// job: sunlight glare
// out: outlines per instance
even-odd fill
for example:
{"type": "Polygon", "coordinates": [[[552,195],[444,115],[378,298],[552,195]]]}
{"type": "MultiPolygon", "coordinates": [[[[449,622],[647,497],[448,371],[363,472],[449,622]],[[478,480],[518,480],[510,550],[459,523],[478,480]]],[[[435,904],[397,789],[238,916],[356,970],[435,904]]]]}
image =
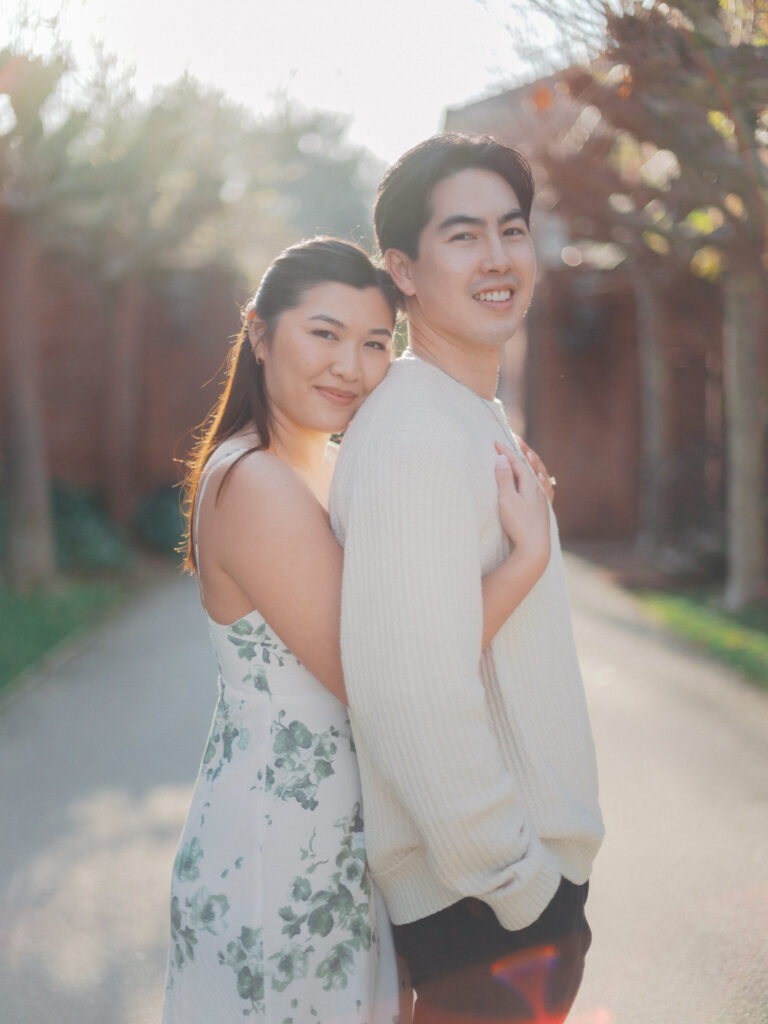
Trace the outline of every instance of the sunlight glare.
{"type": "MultiPolygon", "coordinates": [[[[228,0],[194,9],[179,0],[138,0],[122,6],[110,0],[39,0],[34,9],[40,19],[58,15],[60,38],[69,44],[81,70],[91,61],[95,42],[102,41],[106,52],[135,67],[135,84],[140,95],[148,95],[154,86],[171,82],[187,71],[260,115],[269,114],[277,97],[290,97],[306,107],[339,112],[351,117],[350,139],[388,161],[441,128],[444,110],[501,89],[522,72],[512,39],[504,25],[504,5],[497,0],[446,0],[437,16],[430,0],[390,0],[385,4],[348,5],[347,0],[327,0],[322,6],[301,0],[245,5],[228,0]]],[[[14,26],[14,12],[3,14],[0,25],[14,26]]]]}

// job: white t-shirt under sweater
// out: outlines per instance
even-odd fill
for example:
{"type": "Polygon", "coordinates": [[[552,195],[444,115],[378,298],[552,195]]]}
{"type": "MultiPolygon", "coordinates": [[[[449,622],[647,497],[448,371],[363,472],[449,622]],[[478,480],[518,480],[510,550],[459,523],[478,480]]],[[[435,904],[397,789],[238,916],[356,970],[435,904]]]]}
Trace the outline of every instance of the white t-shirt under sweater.
{"type": "Polygon", "coordinates": [[[482,579],[510,550],[498,516],[494,440],[511,443],[501,403],[485,400],[438,368],[406,352],[357,413],[341,446],[331,490],[331,525],[345,549],[341,636],[344,671],[362,780],[367,851],[371,871],[396,925],[428,916],[469,895],[487,902],[507,929],[520,929],[535,921],[552,898],[562,875],[577,884],[586,881],[603,835],[593,743],[573,637],[555,515],[550,513],[552,544],[550,563],[537,584],[482,653],[482,579]]]}

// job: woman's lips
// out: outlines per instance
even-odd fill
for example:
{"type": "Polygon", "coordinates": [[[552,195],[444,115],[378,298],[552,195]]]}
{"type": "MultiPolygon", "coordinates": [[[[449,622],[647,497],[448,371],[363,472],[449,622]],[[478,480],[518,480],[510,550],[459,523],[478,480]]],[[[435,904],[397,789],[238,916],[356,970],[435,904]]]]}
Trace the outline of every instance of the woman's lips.
{"type": "Polygon", "coordinates": [[[348,406],[357,400],[358,396],[356,392],[354,392],[319,386],[316,388],[320,394],[330,402],[335,405],[342,406],[348,406]]]}

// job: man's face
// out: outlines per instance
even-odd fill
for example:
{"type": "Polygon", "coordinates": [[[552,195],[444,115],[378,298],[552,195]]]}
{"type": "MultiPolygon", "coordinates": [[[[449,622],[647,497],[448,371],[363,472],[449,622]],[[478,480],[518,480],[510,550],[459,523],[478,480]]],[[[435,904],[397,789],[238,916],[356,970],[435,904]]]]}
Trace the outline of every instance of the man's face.
{"type": "Polygon", "coordinates": [[[536,267],[533,244],[514,190],[498,173],[471,167],[442,180],[434,188],[431,199],[432,215],[420,236],[418,258],[414,260],[401,254],[395,261],[402,272],[388,259],[398,285],[408,298],[408,313],[413,329],[428,331],[462,346],[471,345],[500,346],[514,334],[527,311],[532,294],[536,267]]]}

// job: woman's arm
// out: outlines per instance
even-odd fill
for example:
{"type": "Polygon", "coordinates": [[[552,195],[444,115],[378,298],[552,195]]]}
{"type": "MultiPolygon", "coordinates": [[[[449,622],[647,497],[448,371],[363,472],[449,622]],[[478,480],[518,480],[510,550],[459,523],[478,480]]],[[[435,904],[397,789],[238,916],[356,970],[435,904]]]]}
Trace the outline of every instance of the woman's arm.
{"type": "Polygon", "coordinates": [[[213,478],[199,515],[200,539],[200,570],[207,609],[214,619],[228,622],[256,608],[287,647],[328,690],[346,704],[340,652],[340,617],[342,569],[342,551],[331,530],[325,510],[299,475],[289,466],[271,454],[256,451],[242,459],[230,473],[215,502],[219,481],[213,478]]]}
{"type": "Polygon", "coordinates": [[[483,579],[483,649],[488,645],[501,627],[530,591],[546,569],[550,555],[550,532],[548,496],[525,464],[525,460],[510,449],[497,445],[498,457],[496,468],[496,475],[499,492],[499,508],[502,525],[514,548],[505,561],[483,579]]]}

